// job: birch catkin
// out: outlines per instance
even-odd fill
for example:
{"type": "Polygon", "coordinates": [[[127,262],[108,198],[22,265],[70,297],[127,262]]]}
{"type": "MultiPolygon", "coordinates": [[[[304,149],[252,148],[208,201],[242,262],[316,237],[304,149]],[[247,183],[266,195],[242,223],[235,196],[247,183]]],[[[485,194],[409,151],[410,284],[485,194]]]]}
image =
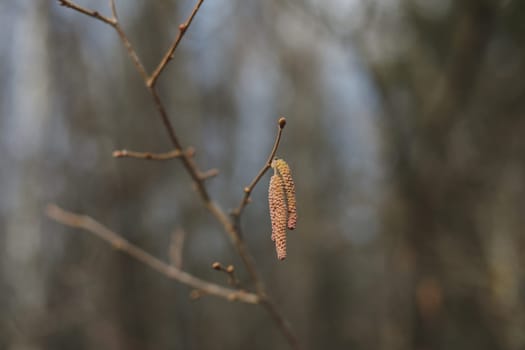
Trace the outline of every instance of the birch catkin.
{"type": "Polygon", "coordinates": [[[269,191],[269,206],[272,228],[272,233],[271,238],[275,243],[278,260],[282,260],[286,258],[286,238],[287,216],[287,211],[286,200],[283,181],[276,171],[270,180],[269,191]]]}
{"type": "Polygon", "coordinates": [[[272,163],[272,167],[277,170],[278,174],[282,177],[285,192],[286,196],[286,202],[287,206],[288,216],[287,226],[289,230],[295,229],[297,224],[297,214],[295,192],[295,186],[292,175],[291,171],[287,163],[282,159],[275,159],[272,163]]]}

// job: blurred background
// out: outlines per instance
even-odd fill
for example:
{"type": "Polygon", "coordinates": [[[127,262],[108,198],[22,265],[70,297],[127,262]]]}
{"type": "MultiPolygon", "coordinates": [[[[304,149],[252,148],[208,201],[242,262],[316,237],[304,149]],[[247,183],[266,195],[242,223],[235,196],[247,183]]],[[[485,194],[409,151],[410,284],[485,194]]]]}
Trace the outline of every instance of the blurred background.
{"type": "MultiPolygon", "coordinates": [[[[279,115],[289,120],[278,154],[290,163],[296,179],[299,220],[297,230],[289,234],[288,260],[278,263],[272,243],[266,197],[269,174],[261,180],[242,219],[246,240],[268,289],[306,349],[525,349],[525,1],[515,0],[310,0],[304,1],[206,0],[172,61],[159,80],[159,89],[182,142],[197,149],[196,161],[202,169],[218,167],[221,175],[207,182],[214,198],[227,210],[236,206],[246,186],[264,163],[272,145],[279,115]]],[[[170,150],[169,140],[147,91],[112,28],[60,6],[56,1],[1,0],[0,9],[0,349],[288,349],[287,344],[262,308],[207,297],[190,302],[189,289],[135,262],[89,234],[59,225],[43,215],[47,202],[91,216],[163,260],[167,260],[171,233],[178,228],[186,232],[183,268],[200,277],[226,285],[225,277],[209,268],[213,261],[236,265],[245,284],[250,281],[222,229],[202,205],[180,163],[111,158],[114,149],[161,152],[170,150]]],[[[117,1],[121,22],[149,72],[155,67],[195,3],[189,0],[117,1]]],[[[79,0],[80,4],[110,15],[107,0],[79,0]]]]}

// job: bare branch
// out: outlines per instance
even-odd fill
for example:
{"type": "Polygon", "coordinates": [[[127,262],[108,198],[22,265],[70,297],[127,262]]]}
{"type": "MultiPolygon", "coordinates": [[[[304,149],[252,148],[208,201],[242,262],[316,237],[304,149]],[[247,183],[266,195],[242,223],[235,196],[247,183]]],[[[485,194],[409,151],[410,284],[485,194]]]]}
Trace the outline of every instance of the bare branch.
{"type": "Polygon", "coordinates": [[[286,119],[282,116],[278,121],[278,130],[274,145],[271,151],[266,163],[252,181],[249,186],[244,188],[244,195],[239,205],[236,209],[232,211],[232,215],[238,220],[243,210],[249,202],[250,196],[254,188],[263,176],[268,170],[271,166],[271,163],[277,151],[279,145],[283,130],[286,124],[286,119]]]}
{"type": "Polygon", "coordinates": [[[174,152],[181,153],[178,157],[194,182],[196,188],[205,206],[223,227],[237,250],[257,290],[257,294],[232,290],[200,280],[182,271],[159,260],[123,239],[91,218],[66,212],[55,206],[49,206],[48,215],[67,225],[83,228],[103,239],[140,261],[170,278],[178,280],[196,288],[193,295],[212,294],[231,300],[237,300],[249,303],[262,303],[270,314],[293,349],[299,349],[298,342],[288,325],[268,298],[262,281],[255,266],[255,263],[243,240],[239,223],[243,209],[249,202],[252,190],[269,168],[277,150],[280,140],[282,131],[287,121],[283,118],[279,118],[279,128],[276,140],[267,162],[249,186],[245,188],[245,194],[239,206],[233,213],[232,217],[228,216],[211,198],[205,184],[206,179],[216,174],[215,169],[202,173],[193,161],[192,156],[185,153],[183,147],[176,134],[164,105],[155,87],[155,83],[169,61],[173,58],[173,54],[203,2],[199,0],[187,20],[179,26],[179,34],[151,76],[148,75],[135,50],[118,22],[115,4],[114,0],[110,0],[110,5],[115,19],[110,19],[99,14],[95,11],[84,9],[68,0],[57,0],[63,5],[100,20],[112,26],[117,32],[129,55],[152,97],[155,105],[174,148],[174,152]]]}
{"type": "MultiPolygon", "coordinates": [[[[183,147],[176,134],[163,103],[155,87],[148,87],[160,116],[172,144],[176,150],[182,151],[183,147]]],[[[204,183],[204,179],[200,177],[200,172],[192,161],[191,158],[184,154],[182,154],[180,158],[185,168],[195,183],[198,192],[201,197],[206,203],[210,202],[210,197],[207,189],[204,183]]]]}
{"type": "Polygon", "coordinates": [[[83,229],[108,243],[115,249],[119,250],[167,277],[175,280],[208,294],[227,299],[252,304],[256,304],[260,302],[259,296],[255,294],[227,288],[205,281],[166,263],[153,256],[109,229],[90,217],[72,213],[64,210],[55,205],[48,205],[46,209],[46,214],[56,221],[68,226],[83,229]]]}
{"type": "MultiPolygon", "coordinates": [[[[113,157],[118,158],[133,158],[151,160],[169,160],[181,157],[185,153],[178,150],[174,150],[169,152],[163,153],[138,152],[131,151],[123,149],[125,150],[117,150],[112,153],[113,157]]],[[[188,155],[192,154],[191,153],[191,149],[184,152],[188,155]]]]}
{"type": "MultiPolygon", "coordinates": [[[[115,25],[113,26],[117,32],[129,55],[134,64],[136,69],[144,80],[146,82],[148,75],[145,68],[135,50],[125,33],[121,27],[116,17],[115,18],[115,25]]],[[[116,9],[115,12],[116,15],[116,9]]]]}
{"type": "Polygon", "coordinates": [[[118,17],[117,13],[115,0],[109,0],[111,11],[114,19],[118,22],[118,17]]]}
{"type": "Polygon", "coordinates": [[[179,44],[200,8],[204,0],[198,0],[193,9],[191,13],[184,23],[180,24],[178,34],[174,41],[149,79],[148,78],[147,85],[150,87],[154,87],[158,78],[171,59],[173,59],[173,55],[179,44]]]}
{"type": "Polygon", "coordinates": [[[213,168],[203,172],[199,172],[199,176],[201,180],[206,180],[213,177],[217,176],[219,174],[219,170],[215,168],[213,168]]]}
{"type": "Polygon", "coordinates": [[[146,83],[148,78],[148,75],[143,65],[136,52],[119,23],[118,20],[115,2],[114,0],[110,0],[110,4],[111,10],[113,14],[113,18],[109,18],[102,15],[97,11],[85,8],[69,0],[58,0],[60,5],[77,11],[81,13],[99,20],[108,24],[114,28],[119,36],[135,66],[137,70],[146,83]]]}
{"type": "Polygon", "coordinates": [[[105,23],[113,27],[114,27],[116,23],[116,19],[113,19],[105,16],[101,14],[97,11],[85,8],[69,0],[58,0],[59,4],[62,6],[69,8],[86,15],[92,17],[105,23]]]}

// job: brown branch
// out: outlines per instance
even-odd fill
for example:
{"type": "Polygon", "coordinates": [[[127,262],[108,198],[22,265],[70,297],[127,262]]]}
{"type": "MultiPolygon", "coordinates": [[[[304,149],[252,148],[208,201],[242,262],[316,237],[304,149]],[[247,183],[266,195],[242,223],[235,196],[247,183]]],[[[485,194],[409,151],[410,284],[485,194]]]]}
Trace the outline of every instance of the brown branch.
{"type": "Polygon", "coordinates": [[[207,282],[162,261],[126,240],[121,236],[88,216],[75,214],[64,210],[55,205],[48,205],[45,212],[48,216],[56,221],[68,226],[82,229],[92,234],[108,243],[114,248],[119,250],[156,271],[171,279],[173,279],[208,294],[223,298],[232,301],[237,301],[252,304],[256,304],[260,302],[259,296],[255,294],[223,287],[219,285],[207,282]]]}
{"type": "MultiPolygon", "coordinates": [[[[161,153],[139,152],[130,151],[125,149],[123,150],[117,150],[112,153],[113,157],[118,158],[132,158],[152,160],[169,160],[181,157],[185,153],[178,150],[174,150],[169,152],[161,153]]],[[[185,151],[187,155],[191,154],[191,149],[185,151]]]]}
{"type": "Polygon", "coordinates": [[[206,180],[213,177],[217,176],[219,174],[219,170],[215,168],[213,168],[203,172],[199,172],[199,176],[201,180],[206,180]]]}
{"type": "Polygon", "coordinates": [[[114,18],[110,18],[105,16],[101,14],[97,11],[85,8],[77,4],[72,1],[66,0],[58,0],[61,6],[63,6],[74,10],[101,21],[113,27],[114,27],[116,21],[114,18]]]}
{"type": "Polygon", "coordinates": [[[171,59],[173,59],[174,53],[185,34],[187,30],[191,24],[194,18],[201,6],[204,0],[198,0],[193,9],[191,13],[184,23],[180,24],[178,34],[174,41],[151,76],[147,81],[148,87],[154,87],[158,78],[171,59]]]}
{"type": "Polygon", "coordinates": [[[148,78],[148,75],[142,63],[128,38],[118,22],[118,19],[115,2],[114,0],[110,0],[110,5],[113,16],[113,19],[102,15],[97,11],[85,8],[81,6],[70,0],[58,0],[61,6],[63,6],[72,9],[81,13],[99,20],[109,25],[115,29],[120,39],[124,45],[137,70],[146,83],[148,78]]]}
{"type": "Polygon", "coordinates": [[[243,210],[249,202],[250,196],[254,188],[263,176],[268,170],[271,166],[271,163],[277,151],[279,145],[283,130],[286,124],[286,119],[282,116],[278,121],[278,130],[276,138],[273,147],[267,160],[265,164],[250,184],[250,185],[244,188],[244,195],[238,207],[232,211],[232,215],[238,220],[243,210]]]}
{"type": "Polygon", "coordinates": [[[113,17],[114,19],[118,21],[118,16],[116,8],[116,4],[115,0],[109,0],[109,3],[113,17]]]}
{"type": "Polygon", "coordinates": [[[127,50],[129,55],[133,62],[137,70],[144,80],[146,81],[148,75],[144,66],[138,56],[132,45],[117,20],[113,27],[114,27],[127,50]]]}
{"type": "Polygon", "coordinates": [[[110,5],[113,16],[114,22],[113,26],[119,36],[136,68],[139,73],[145,82],[148,78],[148,74],[145,68],[131,43],[127,37],[118,20],[118,16],[116,8],[115,0],[110,0],[110,5]]]}
{"type": "MultiPolygon", "coordinates": [[[[147,87],[153,98],[155,105],[172,144],[176,150],[182,151],[183,148],[176,134],[164,105],[155,87],[147,87]]],[[[206,203],[210,202],[210,197],[204,183],[204,179],[200,176],[200,172],[192,161],[187,155],[183,154],[180,158],[185,168],[192,178],[196,185],[197,191],[201,197],[206,203]]]]}
{"type": "MultiPolygon", "coordinates": [[[[290,328],[279,313],[268,298],[262,281],[256,269],[254,260],[248,250],[242,237],[239,221],[244,208],[249,202],[249,197],[254,187],[270,167],[278,147],[283,129],[286,123],[285,118],[280,118],[278,134],[273,148],[265,165],[249,186],[245,188],[245,194],[238,208],[233,212],[233,216],[228,216],[210,197],[204,181],[214,174],[214,170],[203,173],[197,167],[193,161],[192,157],[183,152],[183,147],[176,134],[164,105],[155,87],[155,83],[167,64],[172,58],[174,52],[204,0],[199,0],[185,23],[179,25],[179,34],[153,74],[149,77],[133,47],[118,22],[114,0],[110,0],[110,5],[115,19],[109,19],[98,14],[98,12],[84,9],[68,0],[58,0],[63,5],[110,24],[117,32],[137,70],[142,77],[152,98],[173,146],[175,150],[182,154],[178,157],[194,182],[198,193],[206,207],[223,227],[236,249],[256,288],[257,294],[257,302],[265,300],[265,307],[293,349],[299,349],[298,343],[290,328]]],[[[189,275],[157,260],[161,265],[149,266],[175,279],[172,275],[175,270],[179,274],[189,275]]],[[[231,290],[225,289],[229,292],[227,300],[234,300],[238,298],[238,294],[231,294],[231,290]]],[[[199,284],[196,292],[200,295],[206,292],[199,284]]],[[[90,222],[101,225],[89,217],[79,217],[90,222]]],[[[143,259],[135,257],[147,264],[143,259]]],[[[145,259],[150,262],[156,260],[145,259]]],[[[225,295],[223,289],[221,296],[225,295]]],[[[255,295],[248,294],[251,298],[255,295]]]]}

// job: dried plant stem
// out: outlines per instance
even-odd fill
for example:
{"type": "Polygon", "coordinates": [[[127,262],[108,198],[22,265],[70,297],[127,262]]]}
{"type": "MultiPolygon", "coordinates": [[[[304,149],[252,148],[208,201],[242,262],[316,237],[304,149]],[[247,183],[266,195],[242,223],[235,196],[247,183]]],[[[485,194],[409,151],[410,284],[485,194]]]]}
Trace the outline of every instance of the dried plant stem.
{"type": "Polygon", "coordinates": [[[243,291],[226,288],[219,285],[204,281],[172,265],[170,265],[160,260],[128,241],[90,217],[89,216],[79,215],[66,211],[54,205],[49,205],[46,210],[48,216],[61,223],[68,226],[83,229],[108,243],[114,248],[121,251],[153,269],[170,278],[197,289],[207,294],[217,296],[232,301],[238,301],[246,303],[255,304],[260,303],[260,298],[255,294],[243,291]]]}
{"type": "Polygon", "coordinates": [[[91,10],[83,7],[71,1],[65,0],[58,0],[61,6],[67,7],[74,10],[101,21],[110,25],[114,27],[116,20],[105,16],[100,14],[98,11],[91,10]]]}
{"type": "Polygon", "coordinates": [[[143,79],[147,82],[148,76],[145,68],[136,52],[119,23],[117,17],[114,17],[115,23],[113,26],[120,38],[127,51],[129,56],[132,60],[137,70],[143,79]]]}
{"type": "MultiPolygon", "coordinates": [[[[138,152],[127,150],[118,150],[113,152],[113,157],[118,158],[133,158],[151,160],[169,160],[181,157],[183,153],[178,150],[174,150],[169,152],[163,153],[138,152]]],[[[189,153],[188,151],[185,153],[189,153]]]]}
{"type": "Polygon", "coordinates": [[[114,0],[109,0],[113,18],[108,18],[95,11],[84,8],[69,0],[58,0],[60,4],[108,24],[116,30],[136,69],[143,79],[170,139],[175,152],[179,152],[178,158],[194,182],[197,191],[205,206],[223,227],[236,249],[255,286],[256,294],[233,290],[200,280],[178,269],[159,260],[133,245],[89,217],[76,215],[62,210],[55,206],[51,206],[47,214],[57,221],[70,226],[82,228],[94,234],[154,269],[167,276],[194,287],[207,293],[223,297],[229,300],[237,300],[252,303],[259,303],[263,305],[283,334],[292,348],[300,349],[298,341],[290,328],[266,294],[265,288],[256,268],[254,260],[248,250],[242,237],[239,221],[244,207],[248,204],[250,195],[253,189],[269,168],[277,150],[286,120],[280,117],[278,132],[273,148],[266,163],[249,186],[244,189],[245,193],[238,208],[233,211],[232,216],[227,215],[211,198],[205,184],[207,178],[216,174],[216,169],[205,172],[201,172],[193,161],[192,157],[185,153],[182,145],[176,134],[164,105],[156,88],[156,81],[172,58],[175,51],[204,0],[198,0],[186,21],[179,26],[179,33],[159,64],[152,74],[148,74],[132,45],[119,23],[114,0]]]}
{"type": "Polygon", "coordinates": [[[265,164],[260,170],[256,176],[248,186],[244,188],[244,195],[238,207],[232,211],[232,215],[238,219],[241,215],[243,210],[249,202],[250,196],[254,188],[260,180],[265,173],[270,169],[273,158],[274,158],[278,148],[284,127],[286,124],[286,119],[283,117],[281,117],[278,122],[278,130],[276,138],[273,147],[265,164]]]}
{"type": "Polygon", "coordinates": [[[154,87],[158,78],[165,68],[170,60],[173,59],[173,55],[184,35],[191,24],[195,16],[199,10],[204,0],[199,0],[196,4],[191,13],[184,23],[179,25],[179,31],[177,36],[172,44],[162,59],[158,66],[147,81],[147,85],[150,87],[154,87]]]}

